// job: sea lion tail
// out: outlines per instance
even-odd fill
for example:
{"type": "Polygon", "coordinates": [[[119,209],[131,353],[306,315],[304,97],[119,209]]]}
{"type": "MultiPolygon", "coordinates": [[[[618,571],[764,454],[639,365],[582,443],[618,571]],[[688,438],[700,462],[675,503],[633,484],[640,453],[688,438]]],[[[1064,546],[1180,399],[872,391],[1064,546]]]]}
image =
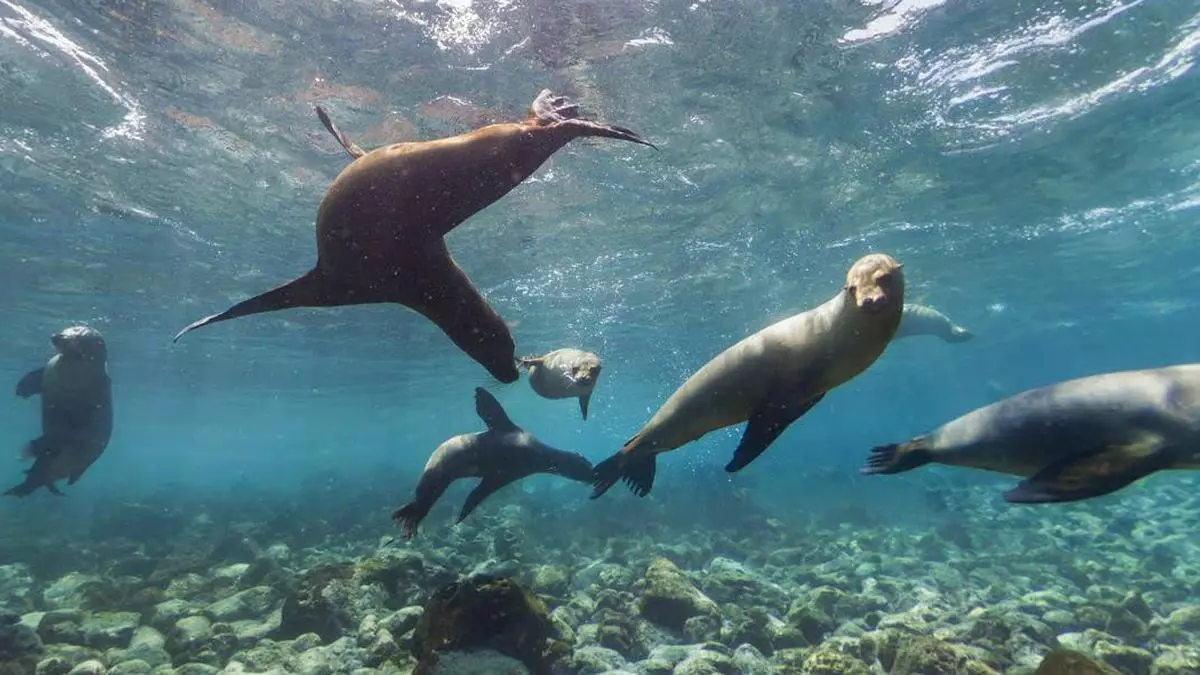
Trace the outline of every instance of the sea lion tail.
{"type": "Polygon", "coordinates": [[[276,288],[234,305],[223,312],[206,317],[191,323],[174,336],[173,342],[177,342],[185,333],[210,324],[254,314],[298,307],[328,306],[335,303],[323,278],[315,269],[303,276],[276,288]]]}
{"type": "Polygon", "coordinates": [[[656,455],[651,452],[632,456],[628,450],[640,438],[640,434],[627,442],[623,448],[612,456],[596,465],[592,474],[593,491],[590,498],[595,499],[601,496],[618,480],[623,480],[634,494],[640,497],[648,495],[652,488],[656,472],[656,455]]]}
{"type": "Polygon", "coordinates": [[[922,466],[932,461],[929,437],[919,437],[905,443],[884,445],[873,448],[867,462],[860,470],[861,475],[890,474],[905,472],[922,466]]]}
{"type": "Polygon", "coordinates": [[[402,537],[406,540],[412,539],[415,535],[419,524],[428,512],[428,508],[422,506],[414,501],[404,505],[393,513],[392,518],[396,523],[402,527],[402,537]]]}

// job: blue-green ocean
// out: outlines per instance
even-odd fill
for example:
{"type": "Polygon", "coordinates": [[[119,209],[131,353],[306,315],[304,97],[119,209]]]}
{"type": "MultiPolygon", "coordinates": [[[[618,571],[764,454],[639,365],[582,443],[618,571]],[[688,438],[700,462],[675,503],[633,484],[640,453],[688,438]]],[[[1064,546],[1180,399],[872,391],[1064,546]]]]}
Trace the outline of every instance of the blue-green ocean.
{"type": "Polygon", "coordinates": [[[19,379],[54,355],[51,334],[82,323],[103,332],[112,384],[113,434],[105,452],[75,484],[0,501],[0,673],[154,675],[237,673],[875,674],[1032,673],[1052,649],[1085,654],[1089,673],[1200,674],[1200,479],[1184,471],[1157,473],[1113,494],[1071,504],[1014,505],[1001,498],[1020,478],[938,465],[891,477],[858,474],[872,446],[904,441],[995,400],[1076,377],[1200,361],[1200,71],[1200,1],[1180,0],[0,0],[0,391],[0,490],[23,481],[22,445],[42,433],[38,399],[11,395],[19,379]],[[395,304],[278,311],[221,323],[171,341],[186,324],[297,277],[314,266],[316,205],[349,159],[315,115],[318,104],[364,149],[462,134],[492,122],[520,121],[543,87],[579,103],[581,115],[634,130],[660,150],[607,139],[573,140],[527,180],[445,236],[453,257],[510,327],[520,357],[571,347],[595,352],[605,363],[585,422],[574,401],[541,398],[526,380],[502,385],[419,313],[395,304]],[[589,486],[543,473],[507,486],[458,525],[454,522],[474,479],[454,483],[407,542],[390,515],[411,498],[425,460],[448,437],[486,430],[475,410],[474,388],[489,390],[517,424],[545,443],[599,462],[616,452],[693,372],[737,340],[833,297],[855,259],[879,251],[904,263],[907,302],[933,306],[973,334],[962,343],[922,335],[895,341],[866,371],[831,392],[742,472],[724,471],[745,425],[727,427],[660,457],[653,492],[639,499],[619,483],[594,501],[589,486]],[[445,644],[437,665],[427,651],[438,589],[511,579],[549,629],[540,661],[513,635],[445,644]]]}

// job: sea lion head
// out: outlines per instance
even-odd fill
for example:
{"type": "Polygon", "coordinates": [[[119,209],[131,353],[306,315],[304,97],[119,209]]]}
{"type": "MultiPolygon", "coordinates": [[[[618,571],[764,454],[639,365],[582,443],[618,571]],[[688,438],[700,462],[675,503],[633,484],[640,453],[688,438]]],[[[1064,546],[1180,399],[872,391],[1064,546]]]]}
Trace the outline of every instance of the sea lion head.
{"type": "Polygon", "coordinates": [[[91,360],[105,362],[107,355],[106,344],[100,332],[87,326],[71,326],[51,336],[51,341],[57,351],[65,357],[91,360]]]}
{"type": "Polygon", "coordinates": [[[904,280],[902,270],[903,265],[887,254],[876,253],[861,257],[848,271],[844,288],[850,299],[859,310],[868,313],[878,312],[889,306],[898,306],[898,312],[903,306],[904,280]]]}
{"type": "Polygon", "coordinates": [[[567,372],[575,388],[586,390],[590,390],[594,387],[602,369],[602,365],[599,359],[593,355],[589,354],[577,360],[577,361],[570,366],[567,372]]]}
{"type": "Polygon", "coordinates": [[[460,347],[472,358],[482,365],[491,375],[504,384],[510,384],[520,379],[519,362],[515,355],[515,343],[507,326],[498,315],[489,321],[481,319],[481,323],[476,329],[475,340],[460,342],[460,347]]]}

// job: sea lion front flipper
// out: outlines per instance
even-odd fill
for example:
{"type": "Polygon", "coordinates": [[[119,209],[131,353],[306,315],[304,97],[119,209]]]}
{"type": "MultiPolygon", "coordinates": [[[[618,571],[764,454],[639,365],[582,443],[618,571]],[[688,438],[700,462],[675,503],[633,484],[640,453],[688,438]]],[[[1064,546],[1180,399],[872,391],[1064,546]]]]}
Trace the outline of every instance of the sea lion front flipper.
{"type": "Polygon", "coordinates": [[[582,415],[582,419],[586,421],[587,419],[590,400],[592,394],[590,392],[579,397],[579,405],[582,415]]]}
{"type": "Polygon", "coordinates": [[[468,495],[462,507],[456,523],[461,523],[485,499],[512,482],[514,478],[507,476],[488,476],[483,479],[468,495]]]}
{"type": "Polygon", "coordinates": [[[66,495],[57,487],[53,481],[45,483],[45,488],[54,495],[60,497],[66,497],[66,495]]]}
{"type": "Polygon", "coordinates": [[[478,415],[485,423],[490,431],[505,433],[519,431],[519,427],[513,423],[497,400],[491,394],[481,387],[475,387],[475,393],[476,411],[478,415]]]}
{"type": "Polygon", "coordinates": [[[1005,501],[1018,504],[1041,503],[1061,503],[1079,501],[1113,493],[1148,475],[1171,466],[1173,458],[1159,438],[1132,444],[1112,447],[1093,454],[1073,456],[1045,467],[1004,494],[1005,501]]]}
{"type": "Polygon", "coordinates": [[[321,106],[315,106],[318,116],[322,123],[351,157],[355,159],[363,156],[367,153],[354,143],[350,141],[340,129],[335,125],[321,106]]]}
{"type": "Polygon", "coordinates": [[[16,388],[16,395],[22,398],[26,398],[42,392],[43,382],[44,367],[30,372],[23,376],[19,381],[16,388]]]}
{"type": "Polygon", "coordinates": [[[753,461],[767,449],[789,426],[822,400],[826,392],[822,392],[816,396],[800,403],[780,402],[780,397],[768,396],[752,413],[744,433],[731,461],[725,466],[725,471],[731,473],[737,472],[753,461]]]}
{"type": "Polygon", "coordinates": [[[348,297],[327,280],[328,279],[315,268],[301,277],[276,288],[234,305],[225,311],[196,321],[186,327],[174,336],[173,341],[178,341],[184,334],[201,327],[214,323],[242,317],[249,315],[299,307],[325,307],[346,304],[353,304],[354,300],[348,297]]]}

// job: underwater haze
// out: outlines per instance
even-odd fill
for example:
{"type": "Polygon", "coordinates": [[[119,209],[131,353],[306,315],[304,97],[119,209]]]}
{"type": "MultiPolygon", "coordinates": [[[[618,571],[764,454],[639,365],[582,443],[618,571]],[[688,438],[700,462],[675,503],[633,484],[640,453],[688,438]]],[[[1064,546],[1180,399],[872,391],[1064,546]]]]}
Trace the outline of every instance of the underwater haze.
{"type": "MultiPolygon", "coordinates": [[[[936,465],[894,477],[858,474],[872,447],[913,438],[976,408],[1032,388],[1094,374],[1200,361],[1200,242],[1200,1],[1194,0],[683,0],[0,0],[0,388],[10,387],[54,354],[51,334],[84,323],[105,335],[115,421],[109,447],[76,484],[0,501],[0,616],[0,673],[495,673],[616,674],[1033,673],[1047,652],[1068,647],[1121,674],[1200,674],[1198,477],[1162,471],[1112,494],[1073,504],[1015,505],[1002,498],[1019,478],[936,465]],[[452,256],[511,328],[518,357],[569,347],[595,352],[605,363],[585,422],[575,401],[540,398],[525,380],[502,385],[423,316],[398,304],[288,309],[216,324],[171,341],[185,325],[300,276],[316,263],[316,206],[350,159],[316,117],[317,104],[364,149],[462,134],[489,123],[520,121],[543,88],[578,102],[582,116],[636,131],[659,150],[605,138],[573,140],[520,185],[445,236],[452,256]],[[456,482],[406,542],[390,514],[411,499],[425,460],[447,438],[488,428],[476,413],[475,387],[491,392],[515,423],[548,445],[600,462],[619,450],[691,374],[735,341],[837,295],[853,262],[876,251],[903,262],[907,303],[934,306],[974,336],[962,343],[922,335],[894,341],[869,369],[831,392],[740,473],[724,472],[744,426],[730,426],[660,457],[653,493],[638,499],[622,483],[594,501],[588,484],[540,474],[504,488],[456,525],[471,480],[456,482]],[[495,645],[427,669],[417,617],[440,587],[482,572],[516,579],[543,601],[558,649],[541,661],[495,645]]],[[[0,408],[0,489],[22,482],[21,447],[42,432],[38,400],[6,395],[0,408]]]]}

